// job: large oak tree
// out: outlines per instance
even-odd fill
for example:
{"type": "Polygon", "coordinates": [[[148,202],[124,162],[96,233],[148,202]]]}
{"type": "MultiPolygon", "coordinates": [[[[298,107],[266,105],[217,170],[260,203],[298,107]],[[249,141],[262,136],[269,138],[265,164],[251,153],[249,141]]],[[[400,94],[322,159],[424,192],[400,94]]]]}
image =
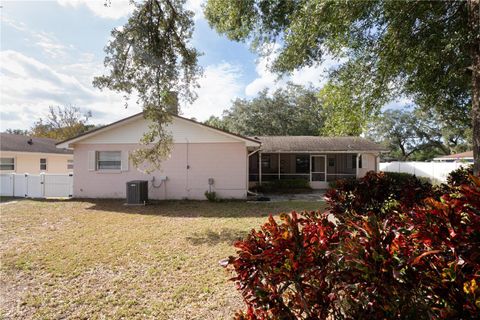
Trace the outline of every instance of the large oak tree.
{"type": "Polygon", "coordinates": [[[408,96],[423,110],[433,109],[447,119],[470,114],[473,131],[473,145],[476,174],[480,172],[480,17],[479,0],[457,1],[398,1],[376,0],[371,1],[311,0],[296,1],[254,0],[237,1],[221,0],[208,0],[205,9],[205,14],[211,26],[232,40],[250,42],[255,50],[262,54],[269,54],[276,50],[271,68],[282,75],[301,67],[317,64],[327,55],[340,59],[342,63],[330,76],[329,85],[336,92],[352,89],[355,103],[353,110],[367,115],[377,113],[383,104],[399,96],[408,96]]]}
{"type": "Polygon", "coordinates": [[[466,151],[471,136],[467,126],[460,127],[452,126],[448,123],[445,123],[440,119],[430,112],[426,113],[420,110],[400,110],[387,110],[381,113],[375,120],[370,123],[367,136],[373,140],[383,144],[389,149],[389,154],[381,155],[390,160],[417,160],[421,161],[431,159],[437,156],[442,155],[466,151]]]}
{"type": "Polygon", "coordinates": [[[280,88],[272,92],[265,90],[261,91],[258,96],[250,100],[238,98],[232,102],[232,106],[228,109],[224,110],[222,119],[212,116],[206,123],[215,127],[237,133],[249,136],[284,135],[319,135],[324,125],[324,114],[323,109],[317,96],[317,89],[310,87],[304,87],[290,83],[284,88],[280,88]]]}

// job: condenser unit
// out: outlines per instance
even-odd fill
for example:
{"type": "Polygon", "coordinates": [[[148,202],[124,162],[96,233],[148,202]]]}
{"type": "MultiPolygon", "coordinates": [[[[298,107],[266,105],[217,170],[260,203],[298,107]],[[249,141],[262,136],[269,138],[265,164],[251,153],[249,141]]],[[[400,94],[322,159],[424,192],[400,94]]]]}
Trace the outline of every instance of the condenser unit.
{"type": "Polygon", "coordinates": [[[135,181],[130,181],[126,183],[127,204],[132,205],[145,205],[148,201],[148,180],[133,180],[135,181]]]}

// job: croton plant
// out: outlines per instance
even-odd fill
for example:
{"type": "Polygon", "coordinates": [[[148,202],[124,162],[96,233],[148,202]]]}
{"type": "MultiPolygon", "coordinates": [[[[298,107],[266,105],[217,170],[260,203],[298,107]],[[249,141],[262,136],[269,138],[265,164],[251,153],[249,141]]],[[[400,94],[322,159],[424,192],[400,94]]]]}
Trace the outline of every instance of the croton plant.
{"type": "Polygon", "coordinates": [[[309,212],[282,214],[278,222],[271,216],[259,230],[253,230],[244,240],[234,243],[238,253],[225,261],[225,265],[234,275],[233,279],[245,300],[246,309],[236,313],[235,319],[480,319],[480,179],[471,175],[466,183],[435,188],[413,177],[398,179],[383,173],[370,173],[361,180],[340,182],[333,191],[326,192],[330,209],[325,212],[309,212]],[[449,190],[440,194],[439,190],[449,190]]]}

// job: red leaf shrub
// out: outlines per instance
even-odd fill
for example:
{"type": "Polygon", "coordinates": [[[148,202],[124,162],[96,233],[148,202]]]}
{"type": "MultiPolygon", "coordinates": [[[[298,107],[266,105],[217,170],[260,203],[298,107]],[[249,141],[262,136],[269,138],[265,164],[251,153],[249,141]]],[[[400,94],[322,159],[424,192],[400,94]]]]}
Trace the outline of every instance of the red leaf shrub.
{"type": "Polygon", "coordinates": [[[431,184],[423,182],[414,176],[409,174],[403,174],[384,172],[376,173],[370,170],[362,179],[348,179],[338,181],[335,188],[331,189],[326,192],[326,198],[332,213],[336,214],[339,218],[346,213],[355,212],[366,212],[371,211],[377,214],[388,211],[386,206],[399,204],[406,208],[410,208],[424,199],[433,195],[433,190],[431,184]]]}
{"type": "Polygon", "coordinates": [[[480,291],[477,284],[480,279],[480,178],[470,176],[471,183],[459,186],[458,191],[454,193],[445,194],[438,200],[429,198],[424,206],[418,206],[408,216],[408,224],[415,227],[412,234],[411,239],[416,248],[416,252],[423,253],[410,262],[420,271],[423,286],[430,299],[430,304],[438,317],[446,319],[480,319],[480,291]]]}
{"type": "Polygon", "coordinates": [[[356,185],[348,181],[336,192],[330,191],[331,213],[310,212],[283,214],[279,224],[272,218],[258,231],[252,231],[246,239],[236,243],[237,255],[228,259],[228,267],[235,272],[235,281],[245,300],[247,311],[236,313],[236,319],[431,319],[435,318],[478,319],[480,312],[480,178],[471,177],[471,183],[454,188],[454,192],[437,196],[430,187],[410,179],[405,180],[402,188],[414,188],[416,195],[408,189],[397,190],[398,185],[389,186],[390,179],[383,174],[369,174],[356,185]],[[400,191],[392,195],[391,190],[400,191]],[[371,198],[365,190],[371,191],[371,198]]]}
{"type": "Polygon", "coordinates": [[[328,249],[332,242],[338,241],[338,236],[335,232],[335,225],[328,221],[327,217],[314,212],[308,213],[299,216],[295,211],[289,215],[285,214],[281,215],[282,224],[278,224],[270,215],[269,221],[262,226],[260,231],[252,231],[246,239],[235,243],[239,256],[229,258],[229,265],[234,268],[236,275],[233,279],[236,283],[248,306],[247,313],[238,313],[236,319],[273,319],[322,318],[326,317],[332,309],[331,285],[329,279],[334,270],[328,269],[331,265],[331,257],[328,249]]]}

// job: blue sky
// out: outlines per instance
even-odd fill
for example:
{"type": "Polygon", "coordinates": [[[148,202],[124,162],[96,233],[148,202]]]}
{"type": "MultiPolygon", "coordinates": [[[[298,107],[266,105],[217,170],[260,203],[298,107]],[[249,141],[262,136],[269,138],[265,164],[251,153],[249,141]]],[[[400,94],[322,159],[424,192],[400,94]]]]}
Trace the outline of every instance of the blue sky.
{"type": "MultiPolygon", "coordinates": [[[[93,113],[92,123],[105,124],[140,111],[140,107],[131,102],[126,110],[122,95],[108,91],[100,91],[91,85],[93,77],[103,73],[104,48],[110,37],[111,30],[124,24],[132,7],[126,1],[114,0],[109,8],[104,6],[104,0],[53,0],[49,1],[1,1],[1,25],[0,78],[1,131],[10,128],[26,129],[31,127],[34,121],[46,114],[49,106],[72,104],[93,113]]],[[[290,77],[277,81],[277,76],[267,71],[268,59],[260,59],[249,50],[248,44],[232,42],[219,35],[209,27],[203,16],[201,8],[202,0],[189,0],[186,5],[195,12],[195,31],[192,44],[204,54],[199,60],[205,72],[199,83],[198,98],[192,105],[181,105],[182,115],[204,121],[211,115],[219,115],[230,106],[230,101],[238,97],[252,98],[261,90],[267,88],[273,90],[284,85],[288,80],[300,84],[320,86],[325,82],[325,68],[332,62],[295,71],[290,77]]]]}

